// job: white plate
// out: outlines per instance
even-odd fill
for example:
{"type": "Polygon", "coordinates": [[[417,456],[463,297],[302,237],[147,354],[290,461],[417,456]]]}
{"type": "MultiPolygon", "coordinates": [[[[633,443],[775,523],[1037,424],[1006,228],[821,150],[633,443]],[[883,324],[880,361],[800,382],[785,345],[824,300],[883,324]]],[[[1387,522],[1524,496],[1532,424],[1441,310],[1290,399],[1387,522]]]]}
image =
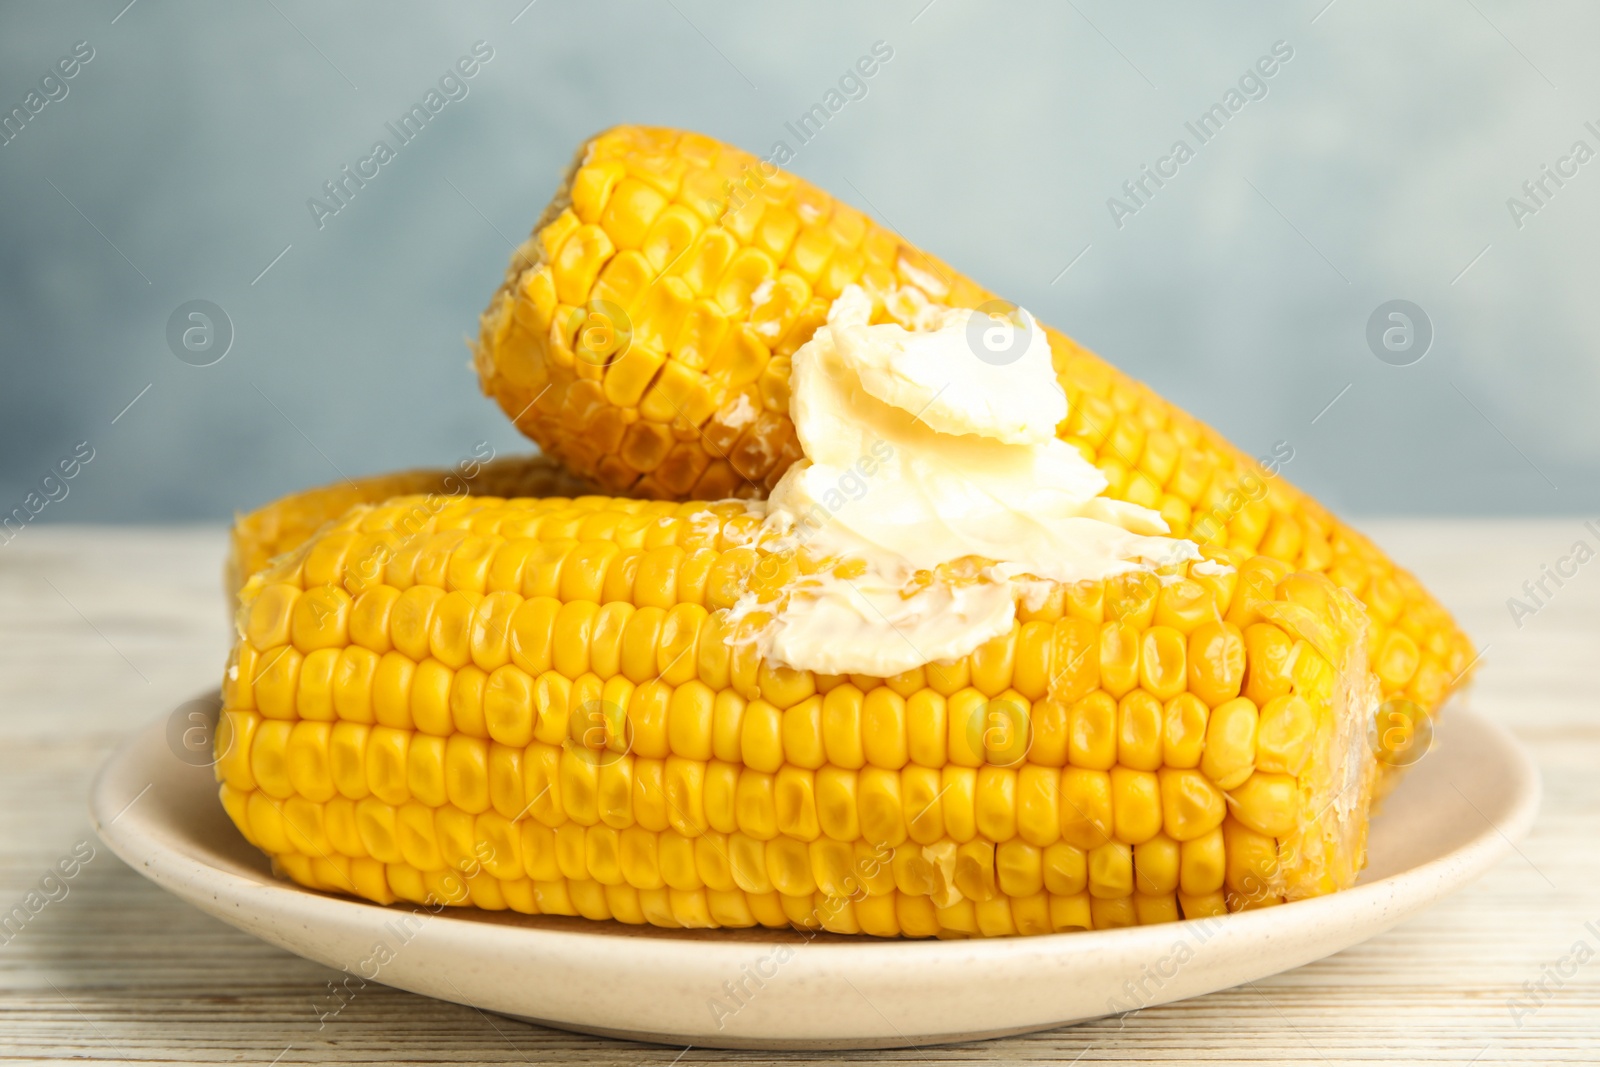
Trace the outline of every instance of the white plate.
{"type": "Polygon", "coordinates": [[[1368,868],[1357,886],[1340,894],[1215,920],[1083,933],[975,941],[894,941],[756,930],[689,932],[461,909],[410,919],[411,905],[384,907],[302,889],[271,877],[266,860],[240,837],[219,806],[210,768],[190,765],[174,754],[184,720],[154,722],[126,742],[104,766],[92,788],[91,813],[99,834],[122,859],[164,888],[230,924],[305,957],[356,973],[387,957],[375,976],[384,984],[566,1029],[697,1047],[766,1048],[857,1048],[917,1045],[1027,1032],[1204,994],[1305,964],[1372,937],[1481,875],[1530,829],[1538,806],[1539,778],[1529,758],[1508,732],[1459,706],[1448,711],[1432,752],[1413,769],[1371,827],[1368,868]]]}

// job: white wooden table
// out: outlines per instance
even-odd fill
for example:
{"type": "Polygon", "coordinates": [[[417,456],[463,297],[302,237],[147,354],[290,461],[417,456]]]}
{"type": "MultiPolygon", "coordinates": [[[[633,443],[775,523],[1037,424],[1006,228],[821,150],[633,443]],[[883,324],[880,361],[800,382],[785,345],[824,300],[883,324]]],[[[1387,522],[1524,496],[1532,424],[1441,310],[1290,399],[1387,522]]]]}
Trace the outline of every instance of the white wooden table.
{"type": "Polygon", "coordinates": [[[1518,629],[1505,602],[1588,533],[1577,519],[1532,522],[1414,521],[1366,524],[1373,534],[1437,591],[1487,653],[1471,701],[1517,732],[1544,772],[1544,809],[1531,837],[1484,880],[1386,935],[1329,959],[1268,981],[1111,1021],[994,1042],[882,1053],[768,1055],[671,1049],[588,1038],[484,1016],[475,1010],[375,986],[319,1030],[316,1010],[335,972],[255,941],[165,894],[112,856],[89,829],[84,798],[93,773],[112,748],[133,729],[216,683],[228,636],[219,584],[225,533],[219,528],[31,528],[0,550],[0,913],[43,887],[56,897],[0,949],[0,1061],[76,1060],[137,1062],[658,1063],[743,1060],[1042,1061],[1097,1063],[1575,1063],[1600,1061],[1600,561],[1586,566],[1518,629]],[[73,878],[43,886],[42,879],[82,841],[96,850],[73,878]],[[1565,976],[1551,969],[1583,941],[1596,958],[1565,976]]]}

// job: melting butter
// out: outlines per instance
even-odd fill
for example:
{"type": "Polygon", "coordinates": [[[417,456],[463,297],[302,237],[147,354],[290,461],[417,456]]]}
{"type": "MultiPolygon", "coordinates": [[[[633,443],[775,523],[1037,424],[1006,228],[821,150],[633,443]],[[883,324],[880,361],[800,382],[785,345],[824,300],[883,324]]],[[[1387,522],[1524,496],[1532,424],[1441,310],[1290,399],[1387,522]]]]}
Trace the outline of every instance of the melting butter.
{"type": "Polygon", "coordinates": [[[1099,470],[1054,434],[1068,408],[1042,327],[1023,311],[1011,326],[972,310],[946,309],[933,316],[926,331],[909,331],[894,323],[870,325],[871,298],[852,285],[835,301],[827,323],[792,358],[790,411],[805,458],[793,465],[770,494],[765,518],[770,548],[828,561],[820,570],[794,580],[776,601],[749,594],[732,610],[735,623],[759,610],[770,616],[752,637],[769,661],[793,668],[884,676],[967,654],[1013,626],[1018,596],[1035,596],[1039,582],[1081,582],[1201,557],[1197,545],[1172,537],[1158,512],[1102,496],[1108,484],[1099,470]],[[987,330],[1013,346],[1000,358],[982,358],[987,330]]]}

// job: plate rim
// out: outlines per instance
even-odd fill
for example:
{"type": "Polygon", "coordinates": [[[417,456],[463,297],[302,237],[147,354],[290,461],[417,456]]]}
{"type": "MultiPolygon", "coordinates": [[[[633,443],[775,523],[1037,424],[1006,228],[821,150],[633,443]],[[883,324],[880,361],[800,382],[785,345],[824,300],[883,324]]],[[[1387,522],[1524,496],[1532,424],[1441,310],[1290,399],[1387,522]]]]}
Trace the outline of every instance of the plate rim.
{"type": "MultiPolygon", "coordinates": [[[[755,946],[789,941],[806,945],[804,974],[823,980],[841,965],[888,968],[975,965],[998,961],[1063,965],[1083,956],[1149,954],[1193,934],[1199,927],[1192,921],[1094,931],[957,940],[816,936],[771,929],[764,940],[718,936],[716,931],[631,931],[618,923],[582,930],[482,920],[476,910],[446,909],[431,918],[444,920],[448,939],[466,942],[463,949],[502,952],[513,942],[518,950],[574,960],[585,953],[626,947],[633,965],[666,973],[679,963],[686,948],[705,963],[733,974],[755,946]]],[[[122,819],[133,806],[113,789],[165,726],[169,716],[162,716],[135,730],[121,742],[95,775],[88,800],[92,825],[114,854],[164,889],[243,930],[271,942],[273,938],[203,901],[204,897],[235,902],[268,892],[275,912],[288,919],[355,929],[380,926],[406,909],[312,890],[258,871],[242,873],[160,839],[160,830],[175,835],[171,822],[148,825],[151,817],[122,819]],[[223,892],[196,886],[220,878],[223,892]]],[[[1458,703],[1448,714],[1472,720],[1504,757],[1509,801],[1502,817],[1447,853],[1374,881],[1284,906],[1231,914],[1217,933],[1225,939],[1266,940],[1306,923],[1333,922],[1378,908],[1386,913],[1369,937],[1404,920],[1447,893],[1480,877],[1530,831],[1539,809],[1543,786],[1537,766],[1520,742],[1503,725],[1458,703]]],[[[818,1041],[732,1043],[726,1047],[829,1047],[818,1041]]],[[[608,1031],[645,1040],[672,1041],[653,1032],[608,1031]]],[[[927,1044],[987,1035],[963,1033],[916,1042],[927,1044]]],[[[585,1031],[583,1023],[540,1019],[543,1024],[585,1031]]],[[[1063,1024],[1054,1023],[992,1031],[1016,1033],[1063,1024]]],[[[834,1048],[871,1047],[871,1043],[847,1039],[834,1048]]],[[[1181,998],[1181,994],[1138,1004],[1141,1008],[1181,998]]],[[[337,968],[331,959],[308,957],[337,968]]],[[[308,953],[274,942],[304,957],[308,953]]]]}

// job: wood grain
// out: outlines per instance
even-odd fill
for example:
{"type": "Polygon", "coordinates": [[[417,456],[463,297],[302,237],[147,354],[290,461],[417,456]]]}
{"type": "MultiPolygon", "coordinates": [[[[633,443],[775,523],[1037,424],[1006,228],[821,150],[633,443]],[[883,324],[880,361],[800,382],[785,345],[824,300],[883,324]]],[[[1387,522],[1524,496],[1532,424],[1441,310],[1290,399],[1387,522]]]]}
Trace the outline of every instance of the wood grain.
{"type": "Polygon", "coordinates": [[[1414,521],[1367,524],[1380,541],[1434,589],[1487,651],[1471,702],[1514,730],[1536,756],[1544,777],[1544,810],[1530,839],[1482,881],[1381,937],[1326,960],[1260,983],[1113,1020],[996,1042],[859,1054],[756,1054],[674,1049],[575,1036],[372,985],[319,1030],[316,1008],[335,972],[270,947],[192,910],[120,863],[92,835],[83,801],[95,770],[123,736],[216,682],[228,640],[220,581],[226,538],[222,528],[32,528],[0,549],[0,912],[21,901],[79,841],[93,844],[95,857],[0,952],[0,1060],[275,1063],[586,1063],[1023,1061],[1138,1064],[1587,1063],[1600,1059],[1600,935],[1600,858],[1600,562],[1590,563],[1517,628],[1505,602],[1586,534],[1580,521],[1414,521]],[[1545,973],[1582,939],[1597,955],[1569,977],[1545,973]],[[1507,1004],[1518,997],[1538,1010],[1517,1020],[1507,1004]]]}

